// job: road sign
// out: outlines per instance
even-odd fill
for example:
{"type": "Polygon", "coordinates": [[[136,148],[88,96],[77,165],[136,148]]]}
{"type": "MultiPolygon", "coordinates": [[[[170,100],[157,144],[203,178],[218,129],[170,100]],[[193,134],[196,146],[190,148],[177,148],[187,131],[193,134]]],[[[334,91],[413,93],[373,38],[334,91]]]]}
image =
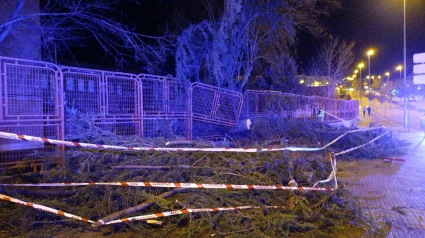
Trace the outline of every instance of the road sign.
{"type": "Polygon", "coordinates": [[[416,64],[420,64],[425,63],[425,53],[417,53],[419,54],[414,54],[413,57],[413,62],[416,64]]]}
{"type": "Polygon", "coordinates": [[[413,61],[415,64],[413,68],[413,75],[414,73],[413,80],[413,84],[425,84],[425,53],[419,53],[413,55],[413,61]]]}
{"type": "Polygon", "coordinates": [[[425,84],[425,75],[414,75],[413,78],[413,84],[425,84]]]}
{"type": "Polygon", "coordinates": [[[416,64],[418,65],[414,65],[413,68],[413,73],[416,74],[425,74],[425,64],[416,64]]]}

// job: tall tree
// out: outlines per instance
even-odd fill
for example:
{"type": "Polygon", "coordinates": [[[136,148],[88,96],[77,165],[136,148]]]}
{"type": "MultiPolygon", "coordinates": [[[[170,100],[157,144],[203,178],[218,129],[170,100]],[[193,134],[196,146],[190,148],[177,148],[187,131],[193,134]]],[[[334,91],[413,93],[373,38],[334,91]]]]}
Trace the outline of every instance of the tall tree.
{"type": "Polygon", "coordinates": [[[349,42],[341,41],[337,38],[328,38],[324,43],[320,49],[318,50],[317,54],[313,59],[309,70],[309,74],[314,77],[320,79],[326,80],[328,83],[326,87],[323,87],[324,91],[322,96],[328,97],[332,97],[335,91],[336,83],[340,81],[345,77],[351,73],[351,68],[353,64],[354,58],[353,48],[355,44],[354,42],[349,42]]]}
{"type": "MultiPolygon", "coordinates": [[[[317,34],[323,30],[319,25],[317,19],[328,12],[329,7],[339,6],[337,0],[285,0],[273,1],[251,0],[229,0],[226,5],[227,9],[217,23],[207,20],[195,25],[191,25],[185,29],[178,39],[176,57],[176,70],[178,78],[193,81],[200,81],[226,88],[239,91],[246,85],[256,64],[261,60],[268,63],[274,73],[278,73],[282,64],[292,70],[291,48],[295,40],[297,29],[305,29],[317,34]]],[[[287,78],[281,76],[281,81],[287,78]]]]}
{"type": "MultiPolygon", "coordinates": [[[[148,71],[154,67],[156,63],[163,61],[169,45],[164,37],[149,36],[135,32],[135,26],[130,27],[122,8],[122,2],[118,0],[75,0],[43,1],[39,12],[28,14],[22,11],[22,6],[27,2],[24,0],[6,0],[3,4],[10,4],[14,2],[15,8],[7,13],[7,17],[0,18],[0,45],[12,31],[15,25],[22,22],[27,23],[26,27],[30,29],[35,29],[40,33],[42,41],[42,47],[45,51],[44,54],[48,59],[52,60],[56,52],[61,50],[67,52],[71,52],[71,47],[85,47],[89,43],[95,42],[102,51],[104,57],[112,57],[117,65],[123,65],[129,59],[144,62],[148,71]],[[37,25],[31,24],[28,19],[39,19],[41,23],[37,25]]],[[[0,14],[5,14],[4,9],[0,8],[0,14]]],[[[137,4],[137,0],[132,1],[137,4]]]]}

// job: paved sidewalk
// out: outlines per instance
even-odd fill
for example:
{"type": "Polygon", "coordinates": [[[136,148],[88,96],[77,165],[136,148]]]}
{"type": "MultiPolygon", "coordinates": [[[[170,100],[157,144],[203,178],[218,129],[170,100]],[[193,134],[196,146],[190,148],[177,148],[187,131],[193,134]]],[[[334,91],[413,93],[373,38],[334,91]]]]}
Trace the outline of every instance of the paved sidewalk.
{"type": "Polygon", "coordinates": [[[376,219],[390,220],[393,225],[390,233],[387,237],[425,237],[425,141],[424,132],[416,131],[411,129],[407,132],[402,126],[398,125],[372,114],[372,117],[360,115],[359,127],[369,127],[370,123],[375,122],[392,129],[402,140],[406,140],[411,143],[407,155],[401,158],[406,161],[391,168],[377,168],[375,173],[359,178],[354,183],[350,182],[347,186],[354,196],[358,197],[361,202],[364,212],[376,219]],[[392,170],[390,173],[384,172],[392,170]]]}

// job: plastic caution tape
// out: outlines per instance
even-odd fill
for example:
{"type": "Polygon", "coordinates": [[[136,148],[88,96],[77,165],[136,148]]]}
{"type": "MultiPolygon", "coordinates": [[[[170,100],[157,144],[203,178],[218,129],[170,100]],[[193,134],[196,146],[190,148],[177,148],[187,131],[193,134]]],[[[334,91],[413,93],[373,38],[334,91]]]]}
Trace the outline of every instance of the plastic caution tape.
{"type": "Polygon", "coordinates": [[[154,148],[150,147],[130,147],[118,146],[95,144],[74,142],[59,140],[31,136],[4,132],[0,132],[0,138],[4,138],[8,139],[28,141],[32,142],[47,143],[57,145],[61,145],[71,147],[79,147],[95,149],[103,149],[125,151],[156,151],[179,152],[235,152],[252,153],[272,151],[282,151],[286,150],[291,151],[319,151],[324,149],[334,143],[347,134],[355,132],[373,130],[380,129],[382,128],[372,128],[370,129],[363,129],[351,131],[345,133],[335,139],[323,147],[317,148],[289,147],[256,149],[258,148],[180,148],[158,147],[154,148]]]}
{"type": "Polygon", "coordinates": [[[3,200],[15,203],[34,208],[35,209],[46,212],[55,214],[61,216],[71,218],[77,220],[79,220],[90,223],[94,223],[94,221],[89,220],[85,218],[68,213],[41,205],[27,202],[14,198],[4,195],[0,194],[0,199],[3,200]]]}
{"type": "Polygon", "coordinates": [[[365,146],[379,139],[389,133],[390,132],[389,130],[387,131],[381,135],[378,136],[366,143],[359,146],[354,147],[337,153],[335,153],[335,156],[344,154],[355,150],[365,146]]]}
{"type": "Polygon", "coordinates": [[[153,214],[124,218],[107,222],[106,223],[101,220],[97,221],[102,225],[107,225],[126,222],[133,221],[143,220],[163,217],[183,214],[190,213],[208,212],[231,211],[246,209],[282,209],[285,207],[281,206],[238,206],[238,207],[216,208],[208,208],[188,209],[184,209],[165,212],[153,214]]]}
{"type": "Polygon", "coordinates": [[[28,184],[0,184],[0,186],[19,187],[55,187],[78,186],[86,186],[101,185],[118,186],[141,187],[150,187],[173,188],[183,188],[206,189],[233,189],[256,190],[289,190],[312,191],[332,191],[332,188],[326,188],[304,187],[296,187],[276,185],[245,185],[223,184],[208,184],[186,183],[174,183],[152,182],[88,182],[84,183],[50,183],[28,184]]]}

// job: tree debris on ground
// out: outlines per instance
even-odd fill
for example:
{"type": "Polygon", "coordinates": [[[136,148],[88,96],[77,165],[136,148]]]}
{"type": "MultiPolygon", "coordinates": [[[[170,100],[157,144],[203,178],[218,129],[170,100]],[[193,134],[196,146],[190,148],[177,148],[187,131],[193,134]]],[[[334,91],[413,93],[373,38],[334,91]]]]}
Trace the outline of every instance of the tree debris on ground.
{"type": "MultiPolygon", "coordinates": [[[[95,228],[88,224],[0,200],[0,220],[2,224],[2,235],[10,236],[43,237],[64,234],[71,236],[82,233],[126,237],[140,236],[159,237],[241,237],[343,237],[347,234],[370,236],[382,235],[387,231],[385,225],[367,219],[362,213],[356,201],[350,197],[348,192],[341,183],[336,191],[328,192],[315,191],[261,190],[174,189],[164,188],[108,186],[67,187],[27,187],[0,187],[0,193],[23,200],[47,206],[97,221],[101,219],[109,220],[189,208],[210,208],[244,206],[260,206],[264,209],[256,209],[218,212],[188,213],[174,216],[158,218],[159,223],[137,222],[122,223],[95,228]],[[265,209],[265,206],[284,206],[284,209],[265,209]]],[[[31,172],[32,168],[22,167],[15,169],[3,170],[0,183],[110,182],[132,181],[143,182],[170,182],[187,183],[275,185],[311,187],[317,181],[326,179],[332,171],[329,153],[345,150],[368,142],[384,132],[385,128],[375,130],[350,133],[320,152],[292,152],[288,151],[255,153],[203,152],[163,152],[159,151],[125,152],[76,148],[57,149],[54,153],[32,153],[26,160],[42,159],[41,172],[31,172]],[[64,162],[57,167],[56,162],[59,153],[64,162]]],[[[288,146],[309,147],[321,147],[353,128],[333,128],[316,121],[303,121],[288,123],[272,119],[259,119],[254,121],[252,130],[231,135],[228,139],[231,147],[252,147],[259,148],[288,146]]],[[[90,117],[78,115],[67,125],[72,135],[65,139],[82,142],[137,147],[137,146],[164,147],[167,142],[163,137],[149,140],[133,136],[119,136],[98,128],[90,117]]],[[[349,153],[338,156],[336,160],[367,159],[402,155],[405,142],[397,139],[395,134],[390,133],[370,144],[349,153]]],[[[197,140],[192,143],[185,143],[185,147],[203,146],[210,142],[197,140]]],[[[333,187],[331,182],[319,186],[333,187]]],[[[182,146],[178,143],[170,146],[182,146]]]]}

